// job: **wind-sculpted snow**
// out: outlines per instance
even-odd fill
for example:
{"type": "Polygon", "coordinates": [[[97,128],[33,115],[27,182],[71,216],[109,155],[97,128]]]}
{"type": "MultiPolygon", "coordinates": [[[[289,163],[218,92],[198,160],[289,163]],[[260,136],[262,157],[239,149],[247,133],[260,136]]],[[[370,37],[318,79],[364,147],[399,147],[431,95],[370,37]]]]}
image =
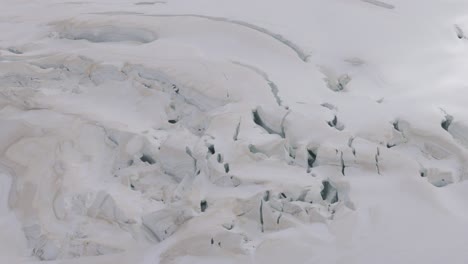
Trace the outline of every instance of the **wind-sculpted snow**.
{"type": "Polygon", "coordinates": [[[29,2],[7,1],[0,19],[0,29],[5,29],[0,44],[0,263],[145,263],[256,263],[466,263],[468,238],[467,219],[468,127],[466,111],[466,52],[465,34],[467,5],[460,1],[452,6],[426,0],[423,8],[407,1],[299,1],[295,3],[275,1],[147,1],[29,2]]]}

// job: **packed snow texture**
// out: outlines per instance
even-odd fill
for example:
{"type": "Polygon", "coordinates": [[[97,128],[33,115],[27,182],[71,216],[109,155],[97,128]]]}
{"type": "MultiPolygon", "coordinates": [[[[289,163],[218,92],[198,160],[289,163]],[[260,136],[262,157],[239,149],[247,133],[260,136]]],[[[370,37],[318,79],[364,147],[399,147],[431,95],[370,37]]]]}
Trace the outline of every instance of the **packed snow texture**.
{"type": "Polygon", "coordinates": [[[465,264],[468,260],[468,130],[468,2],[464,0],[380,0],[176,0],[139,2],[127,0],[60,1],[56,0],[0,0],[0,263],[111,264],[279,263],[407,264],[465,264]]]}

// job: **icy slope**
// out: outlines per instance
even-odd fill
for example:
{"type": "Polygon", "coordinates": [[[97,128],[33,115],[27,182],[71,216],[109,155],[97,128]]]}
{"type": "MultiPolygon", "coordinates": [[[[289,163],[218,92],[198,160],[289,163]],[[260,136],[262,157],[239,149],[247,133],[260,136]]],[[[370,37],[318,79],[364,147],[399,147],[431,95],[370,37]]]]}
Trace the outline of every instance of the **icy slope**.
{"type": "Polygon", "coordinates": [[[0,263],[142,263],[437,263],[466,264],[468,237],[468,116],[466,108],[468,75],[468,1],[341,0],[285,1],[170,0],[166,1],[46,1],[0,0],[0,263]]]}

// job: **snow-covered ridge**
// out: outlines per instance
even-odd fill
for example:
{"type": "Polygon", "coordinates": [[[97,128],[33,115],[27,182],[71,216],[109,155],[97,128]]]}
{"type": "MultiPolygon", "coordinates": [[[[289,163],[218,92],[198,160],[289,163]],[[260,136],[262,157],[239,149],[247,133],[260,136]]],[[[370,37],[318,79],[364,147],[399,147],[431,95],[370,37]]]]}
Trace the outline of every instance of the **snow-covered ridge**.
{"type": "Polygon", "coordinates": [[[465,263],[467,234],[468,117],[466,113],[467,54],[468,4],[463,1],[340,1],[248,1],[178,0],[142,2],[120,1],[6,1],[1,2],[0,80],[0,263],[19,263],[207,263],[465,263]]]}

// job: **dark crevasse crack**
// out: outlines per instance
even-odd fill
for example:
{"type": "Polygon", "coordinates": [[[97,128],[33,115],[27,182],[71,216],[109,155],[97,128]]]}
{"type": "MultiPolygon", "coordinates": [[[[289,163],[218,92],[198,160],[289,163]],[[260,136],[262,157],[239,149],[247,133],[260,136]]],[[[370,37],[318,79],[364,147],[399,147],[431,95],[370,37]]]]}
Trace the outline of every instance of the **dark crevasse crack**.
{"type": "Polygon", "coordinates": [[[277,222],[276,220],[278,226],[280,221],[280,220],[282,216],[281,212],[277,218],[277,222]]]}
{"type": "Polygon", "coordinates": [[[395,130],[399,132],[401,132],[400,128],[399,127],[399,120],[395,120],[392,124],[395,130]]]}
{"type": "Polygon", "coordinates": [[[281,131],[276,131],[273,129],[267,126],[263,121],[257,109],[256,109],[252,111],[254,123],[266,130],[269,134],[276,134],[282,137],[283,138],[285,138],[285,134],[283,124],[284,120],[286,116],[289,112],[286,114],[282,121],[281,126],[281,131]]]}
{"type": "Polygon", "coordinates": [[[113,136],[106,134],[107,138],[114,146],[114,147],[119,146],[119,144],[117,140],[116,139],[115,140],[113,136]]]}
{"type": "Polygon", "coordinates": [[[343,152],[342,150],[340,156],[341,168],[341,172],[344,177],[345,175],[345,168],[346,168],[343,156],[343,152]]]}
{"type": "Polygon", "coordinates": [[[333,119],[333,120],[327,122],[327,123],[329,126],[334,128],[340,131],[344,130],[344,125],[339,122],[338,123],[338,119],[336,115],[335,115],[333,119]]]}
{"type": "MultiPolygon", "coordinates": [[[[392,122],[392,125],[395,131],[397,131],[400,136],[401,134],[401,138],[402,136],[404,142],[407,141],[406,135],[405,134],[401,127],[400,120],[396,120],[392,122]]],[[[398,145],[398,142],[387,142],[386,146],[388,147],[386,148],[392,148],[398,145]]]]}
{"type": "Polygon", "coordinates": [[[234,61],[232,61],[232,63],[237,65],[248,69],[254,72],[259,75],[266,81],[270,88],[272,94],[275,99],[276,103],[280,106],[282,106],[282,101],[278,94],[279,92],[278,87],[269,77],[265,72],[253,66],[245,64],[240,62],[234,61]]]}
{"type": "Polygon", "coordinates": [[[445,115],[444,119],[441,123],[441,127],[445,130],[448,131],[449,128],[454,119],[453,116],[452,116],[448,114],[442,109],[441,109],[442,111],[445,115]]]}
{"type": "Polygon", "coordinates": [[[217,158],[218,163],[223,163],[224,159],[223,155],[220,153],[218,153],[217,158]]]}
{"type": "Polygon", "coordinates": [[[171,86],[173,90],[176,94],[179,94],[180,90],[178,86],[176,84],[172,84],[171,86]]]}
{"type": "Polygon", "coordinates": [[[229,163],[225,163],[224,166],[225,173],[229,173],[230,169],[229,163]]]}
{"type": "Polygon", "coordinates": [[[316,160],[317,155],[315,151],[311,149],[307,149],[307,155],[308,153],[307,159],[308,169],[307,167],[307,172],[310,172],[311,168],[313,167],[314,163],[316,160]]]}
{"type": "Polygon", "coordinates": [[[149,155],[145,154],[143,154],[140,158],[141,161],[149,164],[154,164],[156,163],[154,158],[149,155]]]}
{"type": "Polygon", "coordinates": [[[283,117],[281,121],[280,128],[281,126],[281,133],[283,136],[284,139],[286,137],[285,126],[284,124],[286,119],[289,114],[290,114],[291,110],[288,110],[284,116],[283,117]]]}
{"type": "Polygon", "coordinates": [[[253,144],[249,144],[248,147],[250,152],[254,154],[258,153],[262,153],[261,151],[256,148],[253,144]]]}
{"type": "Polygon", "coordinates": [[[236,20],[231,19],[223,17],[218,17],[202,15],[194,14],[134,14],[137,15],[157,17],[189,17],[200,18],[209,20],[233,24],[248,28],[255,31],[265,34],[286,46],[297,54],[297,55],[302,61],[307,62],[308,58],[310,55],[305,53],[299,46],[283,36],[281,34],[275,33],[267,29],[244,21],[236,20]]]}
{"type": "Polygon", "coordinates": [[[456,34],[459,39],[467,39],[467,37],[464,32],[462,28],[458,25],[455,24],[454,27],[456,34]]]}
{"type": "Polygon", "coordinates": [[[186,154],[190,156],[193,160],[194,174],[194,175],[198,175],[200,172],[201,171],[197,171],[197,159],[193,156],[192,152],[188,146],[186,148],[186,154]]]}
{"type": "Polygon", "coordinates": [[[427,173],[427,169],[423,168],[421,169],[420,170],[420,176],[422,177],[426,177],[427,173]]]}
{"type": "Polygon", "coordinates": [[[335,115],[332,121],[328,121],[328,125],[331,127],[336,127],[338,120],[336,115],[335,115]]]}
{"type": "Polygon", "coordinates": [[[259,214],[260,218],[261,230],[262,234],[264,231],[264,226],[263,211],[263,200],[261,200],[260,203],[259,214]]]}
{"type": "Polygon", "coordinates": [[[216,147],[212,144],[210,144],[207,146],[208,150],[208,154],[210,155],[214,155],[216,153],[215,148],[216,147]]]}
{"type": "Polygon", "coordinates": [[[354,156],[356,156],[356,151],[353,145],[354,139],[356,138],[352,137],[351,137],[348,142],[348,145],[351,149],[354,156]]]}
{"type": "Polygon", "coordinates": [[[237,124],[233,138],[234,141],[237,141],[238,139],[238,138],[240,131],[241,120],[239,120],[238,124],[237,124]]]}
{"type": "Polygon", "coordinates": [[[322,200],[327,201],[331,204],[338,202],[338,192],[336,188],[328,181],[324,181],[322,182],[323,188],[320,194],[321,194],[322,200]]]}
{"type": "Polygon", "coordinates": [[[201,212],[205,212],[206,208],[207,210],[208,205],[206,200],[202,200],[200,203],[200,208],[201,212]]]}
{"type": "Polygon", "coordinates": [[[226,229],[227,230],[232,230],[234,228],[234,224],[230,223],[224,223],[226,224],[222,224],[222,227],[226,229]]]}
{"type": "Polygon", "coordinates": [[[270,85],[271,91],[278,105],[280,106],[282,105],[282,101],[278,95],[278,88],[275,83],[271,82],[272,81],[267,80],[268,82],[269,87],[270,85]]]}
{"type": "Polygon", "coordinates": [[[378,146],[377,148],[375,158],[377,172],[380,176],[381,174],[379,162],[380,150],[378,146]]]}

